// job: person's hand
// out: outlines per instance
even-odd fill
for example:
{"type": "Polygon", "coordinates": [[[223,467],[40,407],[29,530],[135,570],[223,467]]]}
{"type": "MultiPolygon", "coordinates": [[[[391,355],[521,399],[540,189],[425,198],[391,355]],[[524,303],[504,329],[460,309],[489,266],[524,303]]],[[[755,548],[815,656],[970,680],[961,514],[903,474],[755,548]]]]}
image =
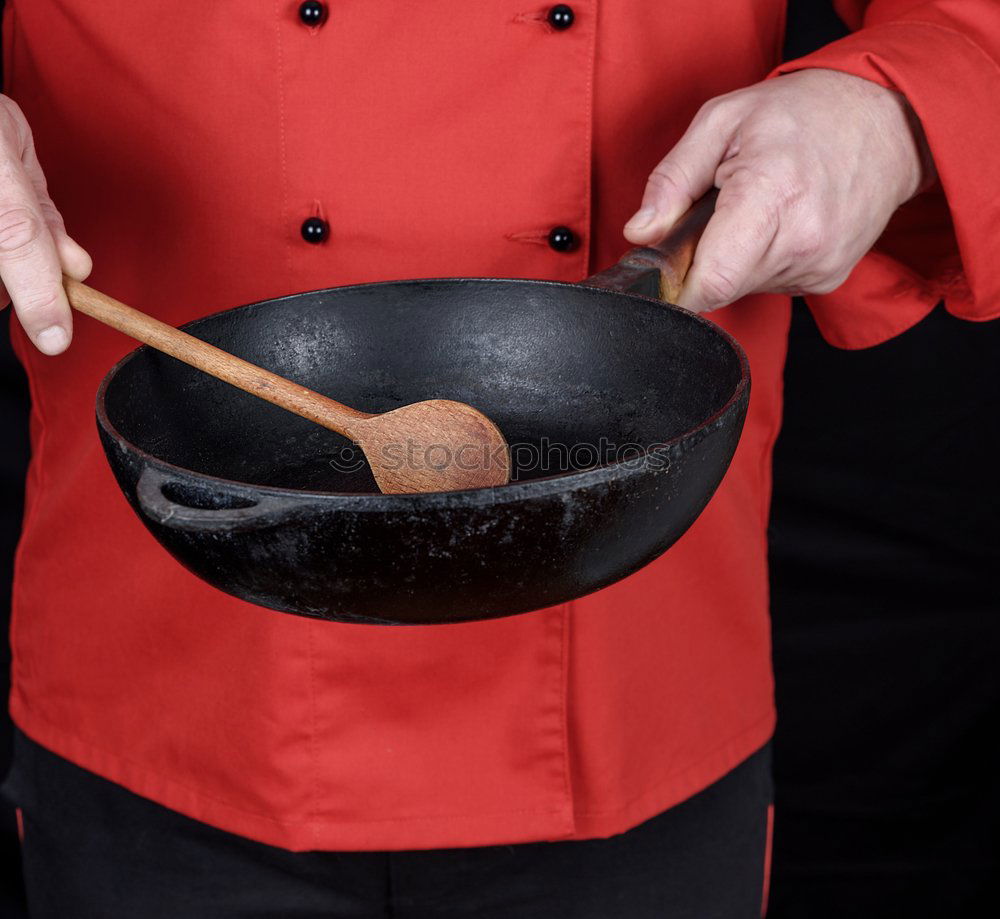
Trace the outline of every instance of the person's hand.
{"type": "Polygon", "coordinates": [[[85,280],[91,269],[91,257],[67,235],[62,218],[48,195],[45,179],[36,155],[29,127],[19,107],[8,97],[0,95],[0,282],[0,304],[11,300],[19,320],[35,346],[46,355],[61,353],[69,344],[72,332],[71,312],[62,284],[63,272],[79,280],[85,280]]]}
{"type": "Polygon", "coordinates": [[[679,304],[699,313],[721,307],[753,292],[825,293],[837,288],[879,237],[894,211],[933,178],[933,168],[918,121],[901,95],[864,79],[828,70],[808,70],[786,75],[713,99],[703,106],[682,138],[650,175],[640,209],[625,227],[625,237],[635,245],[652,245],[662,240],[675,220],[714,185],[720,189],[715,211],[699,243],[679,304]]]}

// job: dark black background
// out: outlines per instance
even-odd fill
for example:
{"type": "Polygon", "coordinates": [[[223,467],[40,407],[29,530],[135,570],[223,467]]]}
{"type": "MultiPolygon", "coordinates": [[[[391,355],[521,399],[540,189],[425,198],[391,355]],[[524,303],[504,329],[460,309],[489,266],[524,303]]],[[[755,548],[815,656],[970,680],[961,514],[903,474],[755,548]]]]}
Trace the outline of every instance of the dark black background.
{"type": "MultiPolygon", "coordinates": [[[[941,306],[915,328],[882,346],[857,352],[840,351],[824,344],[805,306],[797,301],[790,337],[783,430],[776,450],[770,542],[774,654],[779,720],[775,743],[776,817],[770,919],[822,919],[845,916],[959,919],[999,913],[1000,723],[1000,585],[1000,534],[996,458],[1000,451],[1000,321],[976,324],[953,319],[941,306]]],[[[843,34],[827,2],[792,2],[785,55],[795,57],[843,34]]]]}
{"type": "MultiPolygon", "coordinates": [[[[779,724],[775,745],[777,798],[771,919],[982,916],[995,913],[1000,760],[996,730],[1000,683],[996,661],[1000,635],[998,504],[995,466],[1000,444],[1000,323],[961,323],[939,308],[917,327],[881,347],[859,352],[841,352],[823,343],[804,305],[795,304],[786,377],[785,425],[776,452],[772,529],[772,597],[779,724]]],[[[12,554],[20,522],[27,443],[27,391],[0,321],[0,423],[4,432],[0,469],[0,598],[9,596],[12,554]]],[[[791,0],[786,57],[797,56],[844,33],[828,0],[791,0]]],[[[0,864],[9,868],[19,863],[13,814],[0,810],[0,864]]],[[[0,886],[0,915],[14,919],[24,913],[14,870],[0,886]]],[[[0,772],[5,771],[10,747],[10,723],[0,723],[0,772]]],[[[5,695],[9,661],[6,643],[1,641],[0,689],[5,695]]]]}
{"type": "MultiPolygon", "coordinates": [[[[6,636],[14,551],[19,534],[23,501],[23,486],[28,457],[28,393],[23,371],[10,349],[7,314],[3,314],[0,319],[0,428],[3,432],[0,451],[0,626],[6,636]]],[[[20,859],[14,813],[4,805],[0,803],[0,865],[7,870],[0,871],[0,916],[11,919],[23,916],[23,896],[18,869],[20,859]]],[[[0,774],[5,774],[8,768],[12,738],[12,727],[5,713],[0,720],[0,774]]],[[[10,653],[8,643],[5,637],[0,643],[0,694],[5,701],[9,690],[10,653]]]]}
{"type": "MultiPolygon", "coordinates": [[[[0,450],[0,628],[6,637],[8,629],[14,552],[19,534],[23,505],[24,479],[29,456],[28,431],[29,397],[24,374],[10,347],[8,317],[4,314],[0,319],[0,429],[3,433],[0,450]]],[[[21,919],[26,915],[23,886],[20,875],[20,854],[14,812],[0,800],[0,915],[6,919],[21,919]]],[[[6,774],[10,762],[13,729],[4,704],[0,718],[0,775],[6,774]]],[[[0,643],[0,695],[5,701],[9,693],[10,653],[8,641],[4,638],[0,643]]],[[[6,3],[0,0],[0,15],[6,3]]]]}

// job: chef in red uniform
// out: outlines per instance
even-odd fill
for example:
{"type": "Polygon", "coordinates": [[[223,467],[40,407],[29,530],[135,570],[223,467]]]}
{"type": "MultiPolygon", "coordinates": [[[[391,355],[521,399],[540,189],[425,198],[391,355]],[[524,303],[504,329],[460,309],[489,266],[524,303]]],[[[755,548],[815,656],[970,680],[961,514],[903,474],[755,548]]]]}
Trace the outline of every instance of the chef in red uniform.
{"type": "Polygon", "coordinates": [[[22,806],[29,891],[38,916],[753,916],[761,907],[767,823],[766,747],[774,722],[769,662],[765,544],[771,449],[778,430],[789,291],[805,290],[825,335],[843,347],[869,347],[911,326],[939,301],[969,320],[1000,315],[1000,270],[992,250],[1000,220],[1000,124],[993,115],[1000,90],[1000,7],[992,0],[841,0],[853,35],[777,70],[785,0],[580,1],[552,6],[518,2],[379,4],[368,0],[115,4],[65,0],[8,0],[3,21],[5,85],[0,182],[0,274],[23,327],[15,341],[31,381],[33,454],[14,592],[12,713],[22,733],[8,793],[22,806]],[[72,324],[58,281],[62,269],[99,287],[176,325],[227,306],[301,290],[380,279],[477,274],[576,281],[616,260],[629,243],[653,241],[712,184],[722,190],[682,300],[734,333],[750,357],[755,387],[742,443],[724,483],[696,525],[662,558],[621,583],[575,602],[496,622],[383,630],[282,616],[219,593],[184,571],[147,535],[118,492],[93,431],[92,399],[101,376],[132,344],[88,319],[72,324]]]}

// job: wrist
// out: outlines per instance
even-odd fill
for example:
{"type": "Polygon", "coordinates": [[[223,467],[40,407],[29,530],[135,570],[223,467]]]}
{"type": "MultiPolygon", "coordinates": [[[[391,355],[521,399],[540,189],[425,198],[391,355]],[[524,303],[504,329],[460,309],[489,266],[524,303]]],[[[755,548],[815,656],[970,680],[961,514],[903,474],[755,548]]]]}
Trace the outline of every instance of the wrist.
{"type": "Polygon", "coordinates": [[[885,178],[893,187],[897,207],[933,185],[937,179],[937,170],[921,123],[915,111],[901,92],[860,76],[827,68],[808,68],[789,75],[802,74],[822,75],[821,80],[827,87],[852,98],[868,124],[873,167],[884,170],[885,178]]]}
{"type": "Polygon", "coordinates": [[[868,82],[885,106],[879,124],[879,128],[889,152],[888,167],[898,180],[896,203],[898,207],[911,199],[931,184],[935,173],[923,129],[916,114],[902,93],[868,82]],[[928,168],[931,176],[928,182],[928,168]]]}
{"type": "Polygon", "coordinates": [[[914,144],[917,152],[919,164],[919,179],[915,191],[911,194],[910,198],[927,190],[937,182],[938,176],[936,165],[922,125],[914,109],[903,96],[903,101],[907,123],[914,144]]]}

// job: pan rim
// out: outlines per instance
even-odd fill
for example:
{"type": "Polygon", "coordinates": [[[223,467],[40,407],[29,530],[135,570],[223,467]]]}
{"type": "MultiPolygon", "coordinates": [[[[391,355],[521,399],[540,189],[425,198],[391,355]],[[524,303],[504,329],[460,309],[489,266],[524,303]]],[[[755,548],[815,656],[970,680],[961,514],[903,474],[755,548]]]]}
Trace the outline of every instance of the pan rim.
{"type": "MultiPolygon", "coordinates": [[[[163,472],[195,479],[234,495],[256,494],[292,499],[302,505],[318,503],[356,511],[386,512],[396,509],[413,510],[415,506],[445,508],[451,505],[493,505],[552,495],[620,480],[643,471],[647,465],[633,460],[619,460],[580,471],[571,471],[505,485],[455,491],[394,494],[309,490],[269,486],[223,478],[173,464],[144,450],[125,437],[109,420],[105,402],[107,390],[121,369],[143,352],[151,350],[148,345],[142,345],[126,354],[111,367],[102,379],[96,395],[96,417],[100,430],[126,451],[163,472]]],[[[371,282],[302,291],[222,309],[190,321],[178,327],[193,334],[192,328],[223,315],[305,296],[412,285],[441,284],[519,284],[586,291],[603,299],[612,298],[638,301],[683,314],[686,320],[700,323],[723,340],[737,357],[740,370],[739,378],[729,397],[720,408],[694,427],[670,439],[646,448],[641,453],[642,459],[673,454],[687,446],[701,441],[747,398],[751,381],[748,357],[741,345],[727,330],[697,314],[676,305],[638,294],[579,283],[517,278],[481,277],[432,277],[371,282]]]]}

